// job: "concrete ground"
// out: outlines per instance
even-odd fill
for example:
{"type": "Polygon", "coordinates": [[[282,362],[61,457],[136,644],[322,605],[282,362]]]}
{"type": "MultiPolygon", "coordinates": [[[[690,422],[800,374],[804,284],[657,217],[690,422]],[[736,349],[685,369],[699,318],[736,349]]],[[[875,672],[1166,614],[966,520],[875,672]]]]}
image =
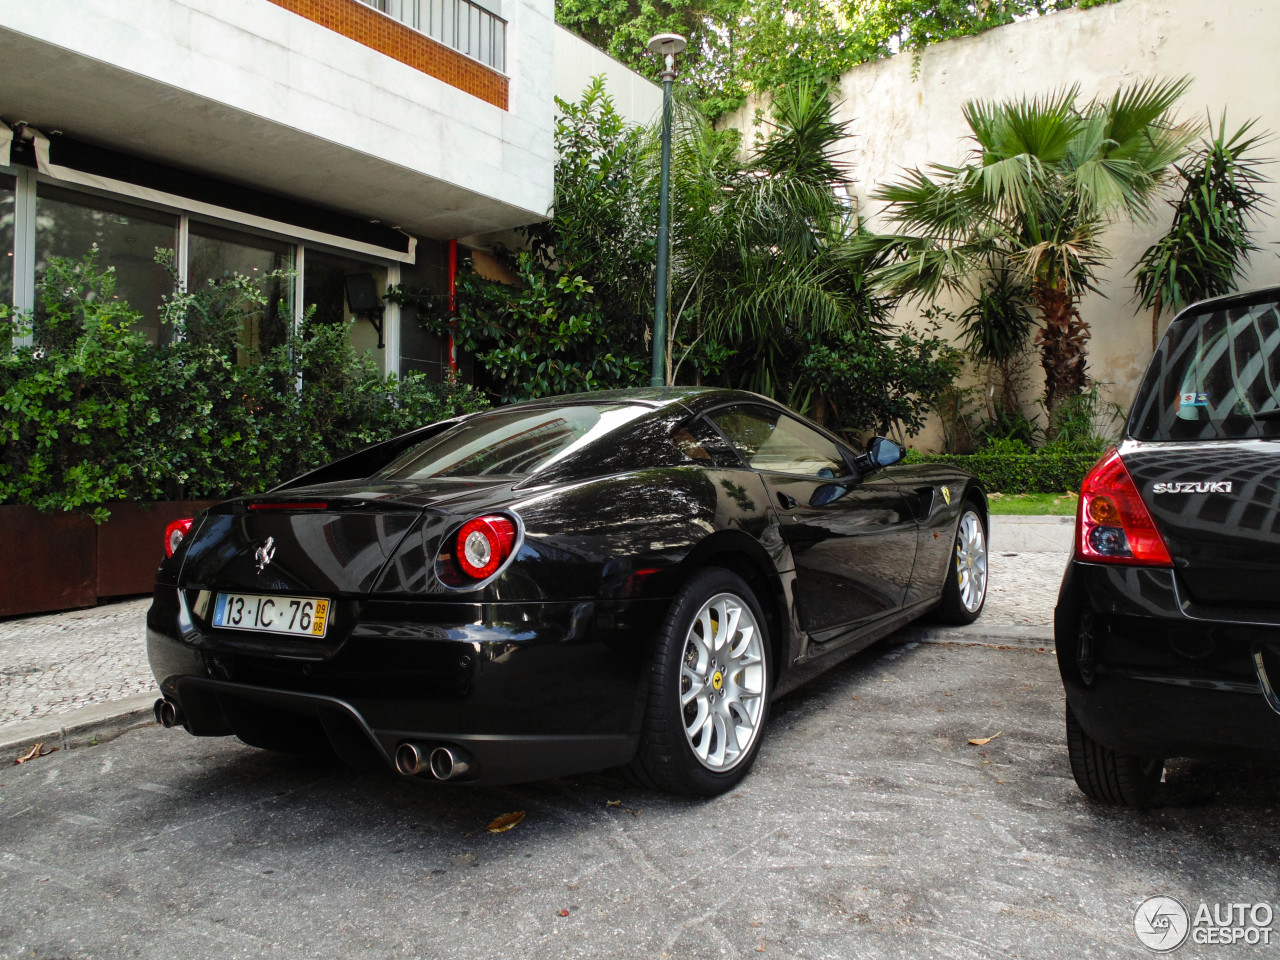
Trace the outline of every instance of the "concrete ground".
{"type": "MultiPolygon", "coordinates": [[[[1103,809],[1087,802],[1071,780],[1063,741],[1062,698],[1048,627],[1070,527],[1021,523],[993,527],[992,584],[982,619],[966,629],[914,625],[777,703],[756,769],[736,791],[712,801],[692,802],[641,791],[608,773],[492,790],[423,785],[254,750],[229,739],[201,740],[145,722],[151,680],[140,643],[145,600],[0,624],[0,755],[17,757],[37,736],[62,750],[18,766],[0,765],[0,956],[61,960],[126,957],[542,958],[735,957],[840,958],[1147,957],[1133,932],[1134,908],[1149,895],[1172,895],[1188,905],[1265,901],[1280,891],[1280,772],[1186,763],[1171,765],[1156,809],[1143,814],[1103,809]],[[484,830],[493,817],[519,810],[525,819],[504,834],[484,830]]],[[[1187,943],[1176,957],[1267,955],[1263,946],[1200,947],[1187,943]]]]}
{"type": "MultiPolygon", "coordinates": [[[[1172,766],[1157,808],[1145,814],[1111,810],[1087,803],[1070,778],[1063,741],[1062,696],[1053,655],[1033,649],[952,644],[877,646],[777,703],[756,768],[738,789],[718,799],[693,803],[639,790],[606,774],[497,789],[435,787],[257,751],[227,739],[204,740],[150,726],[97,747],[65,751],[0,771],[0,956],[47,958],[610,958],[721,957],[851,958],[1146,957],[1132,929],[1135,906],[1150,895],[1170,895],[1187,904],[1273,900],[1280,889],[1280,773],[1203,764],[1172,766]],[[526,817],[507,833],[485,832],[491,818],[519,810],[526,817]],[[1000,734],[984,747],[967,740],[1000,734]]],[[[1188,942],[1175,956],[1275,956],[1259,946],[1198,947],[1188,942]]]]}

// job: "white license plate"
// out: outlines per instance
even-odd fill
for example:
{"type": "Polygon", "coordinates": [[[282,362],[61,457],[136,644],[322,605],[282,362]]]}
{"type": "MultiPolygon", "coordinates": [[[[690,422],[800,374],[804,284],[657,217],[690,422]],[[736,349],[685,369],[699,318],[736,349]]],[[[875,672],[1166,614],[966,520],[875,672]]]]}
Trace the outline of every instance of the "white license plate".
{"type": "Polygon", "coordinates": [[[328,627],[329,599],[270,595],[226,594],[219,593],[214,607],[213,626],[217,627],[323,638],[328,627]]]}

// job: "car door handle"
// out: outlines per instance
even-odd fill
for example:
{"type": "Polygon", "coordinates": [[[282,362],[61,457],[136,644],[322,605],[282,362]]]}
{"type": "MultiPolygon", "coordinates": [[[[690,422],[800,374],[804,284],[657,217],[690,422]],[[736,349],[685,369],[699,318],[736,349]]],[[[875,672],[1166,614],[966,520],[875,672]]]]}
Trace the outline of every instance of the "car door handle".
{"type": "Polygon", "coordinates": [[[783,508],[788,510],[793,509],[799,505],[797,499],[784,492],[778,491],[777,496],[778,502],[783,508]]]}

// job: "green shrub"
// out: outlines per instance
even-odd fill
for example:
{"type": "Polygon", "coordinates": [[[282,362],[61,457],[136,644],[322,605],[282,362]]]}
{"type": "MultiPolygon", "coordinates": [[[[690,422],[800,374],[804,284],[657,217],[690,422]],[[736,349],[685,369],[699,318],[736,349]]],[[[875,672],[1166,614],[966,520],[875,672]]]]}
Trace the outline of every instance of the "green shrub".
{"type": "Polygon", "coordinates": [[[922,454],[912,451],[908,455],[907,462],[947,463],[969,471],[978,477],[986,491],[1010,494],[1031,493],[1059,493],[1078,490],[1085,475],[1100,456],[1101,451],[1083,452],[1060,450],[1046,450],[1038,452],[982,452],[968,455],[922,454]]]}
{"type": "Polygon", "coordinates": [[[505,402],[587,391],[644,385],[648,368],[644,357],[625,353],[625,336],[619,345],[619,331],[589,282],[560,265],[546,267],[525,251],[517,253],[511,263],[519,279],[517,287],[487,279],[472,271],[461,272],[457,279],[457,317],[429,299],[414,300],[415,291],[392,290],[390,299],[419,304],[421,325],[440,336],[455,333],[459,348],[471,353],[493,393],[505,402]]]}
{"type": "Polygon", "coordinates": [[[800,365],[807,382],[818,389],[836,412],[837,424],[827,423],[849,434],[876,432],[887,434],[895,428],[912,437],[923,428],[926,415],[954,382],[960,371],[960,355],[939,335],[937,322],[930,322],[922,332],[909,324],[892,333],[874,329],[842,332],[822,340],[812,335],[800,365]]]}
{"type": "Polygon", "coordinates": [[[100,519],[106,516],[99,504],[128,496],[137,482],[147,489],[156,478],[141,465],[142,451],[159,421],[149,386],[154,374],[153,358],[144,336],[135,329],[138,315],[114,296],[114,275],[96,270],[96,251],[80,261],[53,261],[40,291],[40,307],[34,318],[0,306],[0,337],[10,344],[23,339],[30,345],[9,348],[0,360],[0,503],[27,503],[44,510],[88,508],[100,519]]]}
{"type": "Polygon", "coordinates": [[[138,314],[114,297],[113,271],[97,269],[95,251],[79,261],[52,260],[43,280],[40,307],[34,319],[0,307],[0,336],[32,342],[0,353],[0,503],[30,504],[44,511],[85,509],[101,522],[111,501],[227,497],[264,490],[304,471],[420,425],[486,407],[488,402],[469,385],[431,383],[419,374],[383,378],[367,354],[357,354],[350,345],[348,324],[320,324],[309,317],[279,347],[257,352],[239,341],[244,319],[266,307],[265,285],[259,278],[235,277],[192,291],[179,291],[165,300],[162,317],[176,339],[153,348],[136,328],[138,314]]]}

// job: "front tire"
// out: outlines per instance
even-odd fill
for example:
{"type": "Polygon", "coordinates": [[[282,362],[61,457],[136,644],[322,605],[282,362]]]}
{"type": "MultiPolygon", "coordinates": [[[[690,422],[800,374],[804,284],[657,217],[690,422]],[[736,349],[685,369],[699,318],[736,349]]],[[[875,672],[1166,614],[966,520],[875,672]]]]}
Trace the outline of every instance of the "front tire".
{"type": "Polygon", "coordinates": [[[1164,759],[1143,758],[1121,753],[1103,745],[1092,739],[1077,720],[1068,702],[1066,709],[1066,727],[1069,756],[1073,775],[1079,788],[1092,800],[1102,803],[1139,809],[1149,806],[1163,772],[1164,759]]]}
{"type": "Polygon", "coordinates": [[[703,797],[715,796],[737,786],[752,766],[763,737],[772,682],[769,639],[762,610],[748,585],[738,575],[718,567],[698,571],[677,594],[657,639],[657,647],[649,675],[649,690],[643,729],[632,772],[640,782],[675,793],[703,797]]]}
{"type": "Polygon", "coordinates": [[[953,555],[942,590],[942,599],[936,618],[946,623],[963,625],[975,621],[983,608],[987,591],[988,569],[987,529],[979,512],[972,503],[966,502],[962,511],[953,545],[953,555]]]}

